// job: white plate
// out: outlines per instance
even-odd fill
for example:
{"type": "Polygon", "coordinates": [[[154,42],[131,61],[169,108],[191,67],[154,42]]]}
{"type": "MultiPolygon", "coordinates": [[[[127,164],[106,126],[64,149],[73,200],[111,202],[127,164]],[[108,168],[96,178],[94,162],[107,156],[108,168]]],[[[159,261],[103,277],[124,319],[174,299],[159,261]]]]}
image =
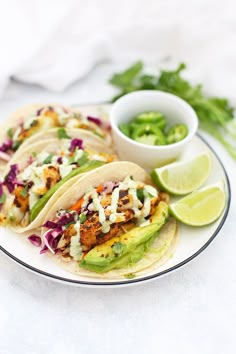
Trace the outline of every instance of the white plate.
{"type": "MultiPolygon", "coordinates": [[[[33,272],[53,280],[59,281],[71,285],[99,287],[119,286],[124,285],[133,284],[150,280],[168,274],[186,264],[196,257],[209,245],[219,232],[223,225],[226,219],[230,205],[230,184],[227,174],[221,161],[207,143],[198,134],[193,140],[189,148],[184,154],[183,159],[187,159],[204,151],[210,151],[213,159],[213,165],[212,172],[205,184],[206,185],[222,180],[224,182],[227,200],[226,208],[220,218],[214,223],[206,227],[196,228],[190,227],[183,225],[179,225],[179,239],[173,256],[168,261],[158,268],[153,268],[140,275],[133,279],[119,278],[112,280],[106,280],[88,277],[82,277],[68,272],[62,269],[45,254],[40,256],[39,249],[31,244],[25,236],[15,234],[7,229],[1,229],[0,236],[0,249],[9,257],[20,265],[33,272]]],[[[103,116],[108,114],[109,106],[92,106],[86,107],[84,106],[80,108],[90,115],[103,116]]]]}

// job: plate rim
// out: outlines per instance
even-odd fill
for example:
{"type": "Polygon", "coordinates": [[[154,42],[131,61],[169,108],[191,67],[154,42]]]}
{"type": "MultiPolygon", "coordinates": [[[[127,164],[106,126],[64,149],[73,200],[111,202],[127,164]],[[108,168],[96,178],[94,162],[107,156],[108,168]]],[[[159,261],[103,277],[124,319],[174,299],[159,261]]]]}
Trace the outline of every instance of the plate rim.
{"type": "Polygon", "coordinates": [[[221,166],[225,176],[228,193],[227,204],[222,219],[220,223],[209,239],[199,250],[189,257],[175,265],[167,269],[157,273],[148,276],[144,276],[140,278],[136,279],[129,279],[107,282],[109,281],[104,281],[100,282],[96,281],[87,281],[71,279],[66,278],[49,273],[41,270],[27,263],[26,263],[9,252],[3,247],[0,244],[0,249],[4,254],[23,267],[32,272],[47,278],[60,282],[71,285],[83,286],[92,287],[109,287],[126,286],[134,284],[142,283],[148,281],[158,278],[179,269],[190,262],[202,253],[210,244],[216,237],[223,226],[227,218],[229,211],[231,203],[231,190],[230,181],[226,170],[221,160],[218,155],[213,149],[207,141],[199,133],[195,133],[197,137],[204,142],[211,151],[221,166]]]}

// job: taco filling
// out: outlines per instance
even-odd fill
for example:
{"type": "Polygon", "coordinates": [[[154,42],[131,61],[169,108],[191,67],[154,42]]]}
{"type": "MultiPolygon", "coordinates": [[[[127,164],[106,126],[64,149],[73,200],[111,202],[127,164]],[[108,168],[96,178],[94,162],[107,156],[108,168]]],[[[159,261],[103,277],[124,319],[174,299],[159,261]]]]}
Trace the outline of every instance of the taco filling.
{"type": "MultiPolygon", "coordinates": [[[[24,141],[36,133],[57,127],[68,128],[78,128],[91,131],[102,138],[106,137],[107,133],[106,131],[109,127],[98,118],[82,116],[80,113],[76,112],[62,106],[44,106],[25,118],[21,120],[19,124],[8,129],[7,134],[7,138],[0,147],[0,160],[9,161],[12,154],[21,146],[24,141]]],[[[62,130],[60,134],[64,134],[62,130]]]]}
{"type": "MultiPolygon", "coordinates": [[[[70,140],[63,140],[60,147],[55,153],[41,152],[37,154],[33,153],[25,159],[24,165],[14,164],[10,166],[10,170],[4,179],[1,188],[4,186],[8,191],[10,195],[7,199],[6,212],[12,224],[25,227],[34,220],[53,194],[67,181],[71,178],[77,175],[88,171],[113,160],[114,156],[103,152],[98,152],[88,148],[84,148],[82,139],[75,138],[70,140]]],[[[4,198],[1,199],[4,203],[4,198]]]]}
{"type": "Polygon", "coordinates": [[[73,206],[66,210],[62,209],[58,210],[53,220],[48,220],[43,226],[48,230],[42,234],[42,244],[41,253],[49,252],[60,254],[66,262],[72,260],[79,262],[79,266],[97,272],[105,272],[114,268],[122,267],[127,263],[136,262],[141,258],[137,256],[137,250],[144,249],[157,235],[157,231],[165,224],[168,213],[168,206],[165,202],[161,201],[162,195],[153,187],[144,183],[132,180],[132,176],[128,176],[121,182],[116,182],[109,181],[94,188],[91,187],[73,206]]]}

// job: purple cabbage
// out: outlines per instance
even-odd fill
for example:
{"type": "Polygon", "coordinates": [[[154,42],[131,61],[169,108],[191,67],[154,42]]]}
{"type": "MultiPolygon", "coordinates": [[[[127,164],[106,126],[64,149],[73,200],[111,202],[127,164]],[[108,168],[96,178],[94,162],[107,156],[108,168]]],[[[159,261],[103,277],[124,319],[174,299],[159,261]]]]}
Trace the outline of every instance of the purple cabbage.
{"type": "Polygon", "coordinates": [[[74,152],[77,147],[78,147],[78,148],[83,150],[84,149],[83,144],[83,140],[81,139],[75,138],[71,140],[71,144],[69,150],[72,152],[74,152]]]}
{"type": "Polygon", "coordinates": [[[42,226],[47,228],[50,229],[56,229],[58,227],[57,223],[56,223],[52,221],[48,221],[42,226]]]}
{"type": "Polygon", "coordinates": [[[109,193],[108,194],[113,192],[113,190],[120,184],[110,181],[108,181],[104,183],[103,186],[103,190],[105,193],[109,193]]]}
{"type": "Polygon", "coordinates": [[[12,150],[13,142],[13,140],[9,139],[7,139],[0,147],[0,152],[7,152],[8,150],[12,150]]]}
{"type": "Polygon", "coordinates": [[[64,215],[58,220],[57,225],[60,226],[64,226],[70,223],[75,221],[74,218],[74,214],[68,214],[64,215]]]}
{"type": "Polygon", "coordinates": [[[16,182],[16,177],[19,170],[18,169],[18,165],[16,164],[14,164],[10,166],[10,170],[8,174],[6,175],[4,183],[6,186],[9,192],[12,193],[14,190],[16,184],[21,185],[23,184],[21,182],[16,182]]]}
{"type": "Polygon", "coordinates": [[[111,130],[111,127],[109,123],[104,121],[101,119],[96,117],[88,116],[87,117],[88,121],[92,122],[103,129],[108,130],[108,131],[111,130]]]}
{"type": "Polygon", "coordinates": [[[58,164],[62,164],[63,160],[62,156],[59,156],[57,159],[58,164]]]}
{"type": "Polygon", "coordinates": [[[37,247],[40,247],[42,243],[42,241],[40,237],[41,236],[35,235],[37,234],[33,234],[29,236],[28,239],[31,243],[37,247]]]}
{"type": "Polygon", "coordinates": [[[44,109],[46,107],[43,107],[39,109],[36,111],[36,116],[40,116],[40,115],[44,109]]]}
{"type": "Polygon", "coordinates": [[[49,250],[53,253],[55,253],[56,250],[60,239],[63,233],[62,229],[61,228],[57,228],[57,229],[47,231],[43,236],[44,242],[41,249],[40,254],[47,252],[47,250],[49,250]]]}

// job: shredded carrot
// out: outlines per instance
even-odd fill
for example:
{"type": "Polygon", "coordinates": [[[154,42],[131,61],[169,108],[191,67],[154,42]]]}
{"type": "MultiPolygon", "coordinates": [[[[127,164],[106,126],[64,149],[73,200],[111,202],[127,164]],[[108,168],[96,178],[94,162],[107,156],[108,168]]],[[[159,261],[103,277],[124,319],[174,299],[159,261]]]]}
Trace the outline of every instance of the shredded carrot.
{"type": "Polygon", "coordinates": [[[83,197],[81,198],[71,207],[70,206],[70,210],[76,210],[76,211],[80,209],[81,209],[83,201],[84,201],[83,197]]]}
{"type": "Polygon", "coordinates": [[[88,251],[84,251],[81,259],[82,259],[87,255],[88,251]]]}
{"type": "Polygon", "coordinates": [[[96,190],[98,194],[99,193],[103,191],[103,186],[101,185],[99,185],[96,190]]]}

